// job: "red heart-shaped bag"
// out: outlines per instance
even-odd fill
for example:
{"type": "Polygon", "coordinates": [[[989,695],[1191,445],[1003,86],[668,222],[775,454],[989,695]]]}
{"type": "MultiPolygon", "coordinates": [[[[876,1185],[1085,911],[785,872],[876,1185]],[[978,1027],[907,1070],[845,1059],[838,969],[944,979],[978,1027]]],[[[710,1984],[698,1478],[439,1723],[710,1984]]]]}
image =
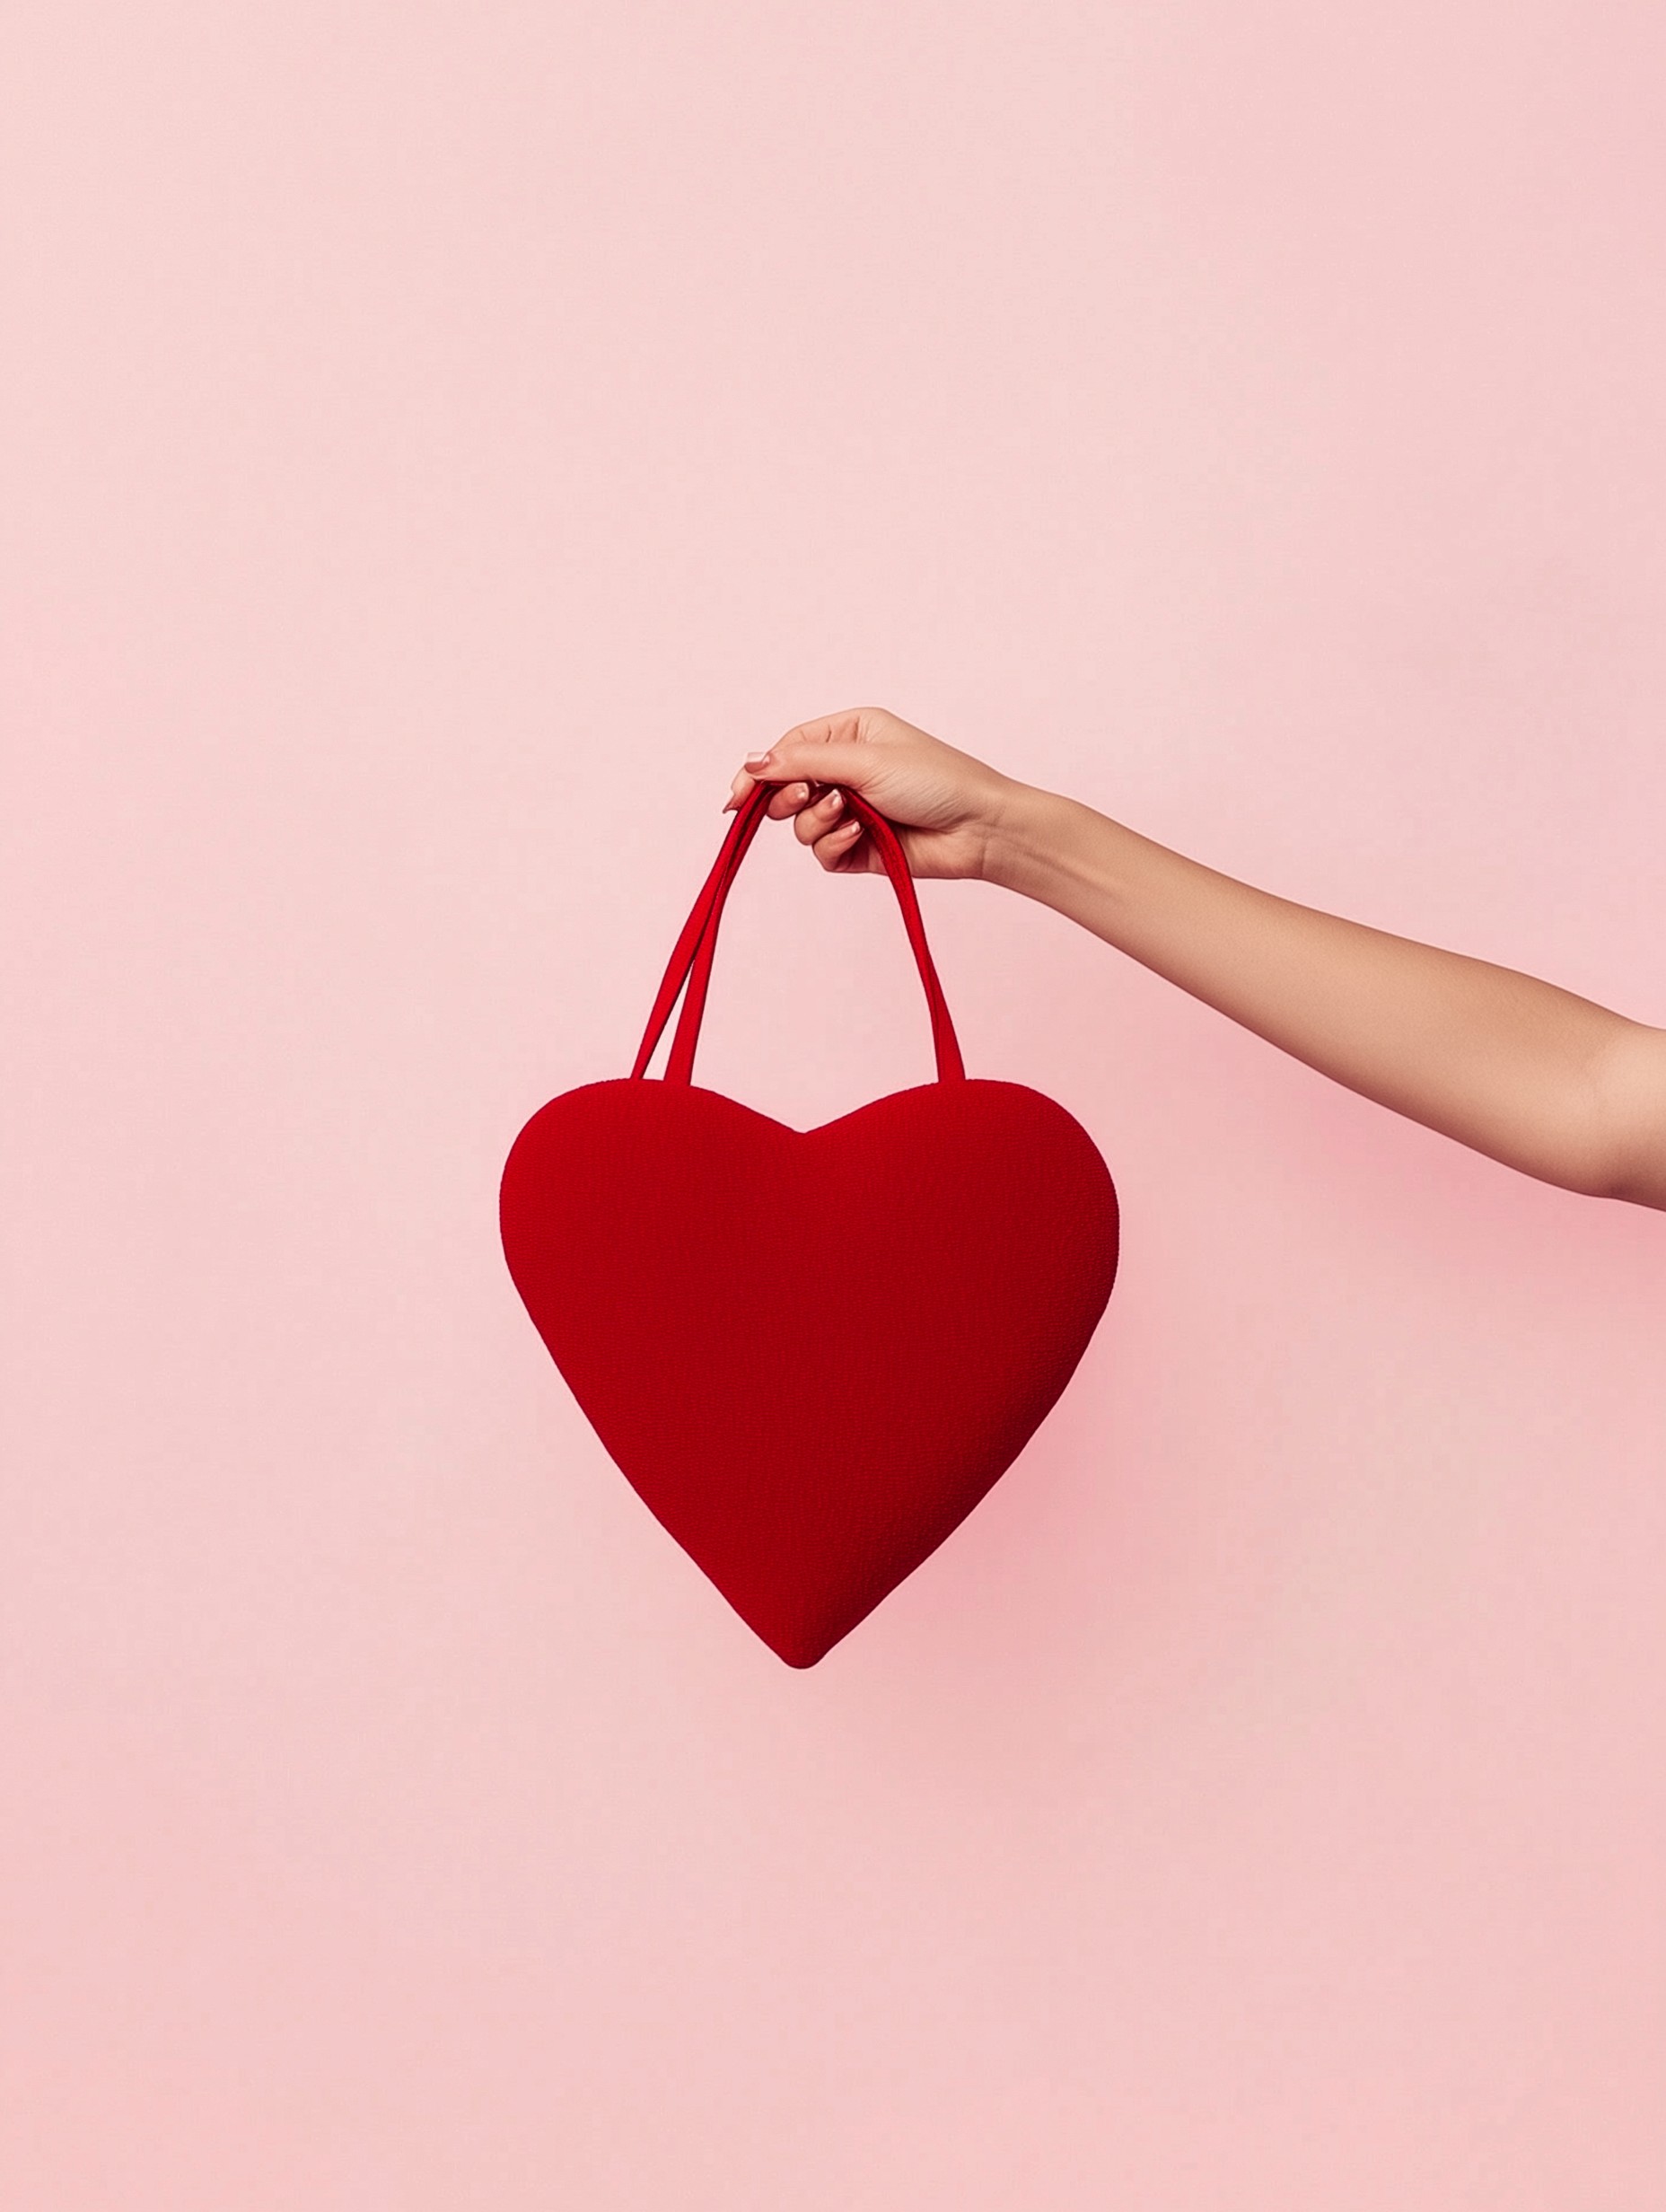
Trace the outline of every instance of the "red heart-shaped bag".
{"type": "Polygon", "coordinates": [[[1106,1163],[1083,1126],[1050,1098],[1017,1083],[967,1078],[900,845],[889,821],[852,792],[846,802],[875,839],[900,904],[932,1014],[938,1077],[802,1132],[692,1083],[692,1063],[723,901],[771,794],[759,784],[741,807],[671,959],[631,1075],[565,1092],[531,1116],[509,1151],[499,1193],[502,1241],[512,1277],[546,1346],[605,1448],[649,1509],[756,1633],[789,1665],[812,1666],[942,1544],[1012,1463],[1065,1388],[1108,1303],[1118,1260],[1118,1203],[1106,1163]],[[645,1068],[685,979],[689,982],[663,1080],[644,1080],[645,1068]]]}

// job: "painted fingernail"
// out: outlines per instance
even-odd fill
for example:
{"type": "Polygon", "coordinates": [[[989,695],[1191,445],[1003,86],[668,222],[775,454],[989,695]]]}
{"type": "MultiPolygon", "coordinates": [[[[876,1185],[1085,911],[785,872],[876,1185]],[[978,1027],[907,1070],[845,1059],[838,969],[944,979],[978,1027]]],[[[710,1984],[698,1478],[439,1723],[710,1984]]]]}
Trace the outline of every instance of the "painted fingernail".
{"type": "Polygon", "coordinates": [[[825,794],[820,803],[830,814],[837,813],[844,804],[842,793],[836,787],[825,794]]]}
{"type": "Polygon", "coordinates": [[[773,757],[771,751],[767,751],[745,757],[743,766],[747,772],[755,774],[769,765],[773,757]]]}

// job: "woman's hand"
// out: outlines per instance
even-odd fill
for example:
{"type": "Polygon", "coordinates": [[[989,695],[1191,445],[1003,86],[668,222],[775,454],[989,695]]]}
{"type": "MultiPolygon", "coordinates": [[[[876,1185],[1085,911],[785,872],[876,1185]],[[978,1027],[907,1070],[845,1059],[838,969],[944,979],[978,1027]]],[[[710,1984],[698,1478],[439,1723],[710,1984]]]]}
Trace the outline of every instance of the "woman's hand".
{"type": "Polygon", "coordinates": [[[894,825],[915,877],[981,878],[1003,818],[1022,786],[984,763],[881,709],[861,708],[837,714],[795,726],[762,756],[752,756],[735,777],[723,811],[741,806],[758,782],[778,786],[766,806],[771,819],[794,818],[796,834],[829,873],[882,872],[882,861],[858,821],[844,815],[839,786],[855,792],[894,825]]]}

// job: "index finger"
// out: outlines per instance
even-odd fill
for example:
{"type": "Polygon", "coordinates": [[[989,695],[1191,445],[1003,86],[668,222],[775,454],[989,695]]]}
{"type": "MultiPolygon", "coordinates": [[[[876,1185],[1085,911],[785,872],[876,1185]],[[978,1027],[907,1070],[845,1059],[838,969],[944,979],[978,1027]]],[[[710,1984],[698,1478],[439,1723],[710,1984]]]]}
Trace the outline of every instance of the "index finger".
{"type": "MultiPolygon", "coordinates": [[[[780,819],[795,812],[812,801],[820,786],[804,783],[803,778],[796,778],[774,789],[766,810],[771,819],[780,819]]],[[[741,770],[737,772],[732,782],[731,794],[720,811],[727,812],[744,804],[760,780],[741,770]]]]}

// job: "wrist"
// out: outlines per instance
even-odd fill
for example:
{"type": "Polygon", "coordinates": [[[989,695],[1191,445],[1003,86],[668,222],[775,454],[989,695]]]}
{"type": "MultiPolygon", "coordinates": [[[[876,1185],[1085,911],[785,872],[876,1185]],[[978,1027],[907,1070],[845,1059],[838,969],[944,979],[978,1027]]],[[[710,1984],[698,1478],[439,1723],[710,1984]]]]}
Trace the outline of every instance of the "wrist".
{"type": "Polygon", "coordinates": [[[1062,814],[1071,803],[1059,794],[1007,778],[989,811],[981,876],[984,880],[1027,896],[1040,896],[1049,860],[1057,854],[1062,827],[1062,814]]]}

